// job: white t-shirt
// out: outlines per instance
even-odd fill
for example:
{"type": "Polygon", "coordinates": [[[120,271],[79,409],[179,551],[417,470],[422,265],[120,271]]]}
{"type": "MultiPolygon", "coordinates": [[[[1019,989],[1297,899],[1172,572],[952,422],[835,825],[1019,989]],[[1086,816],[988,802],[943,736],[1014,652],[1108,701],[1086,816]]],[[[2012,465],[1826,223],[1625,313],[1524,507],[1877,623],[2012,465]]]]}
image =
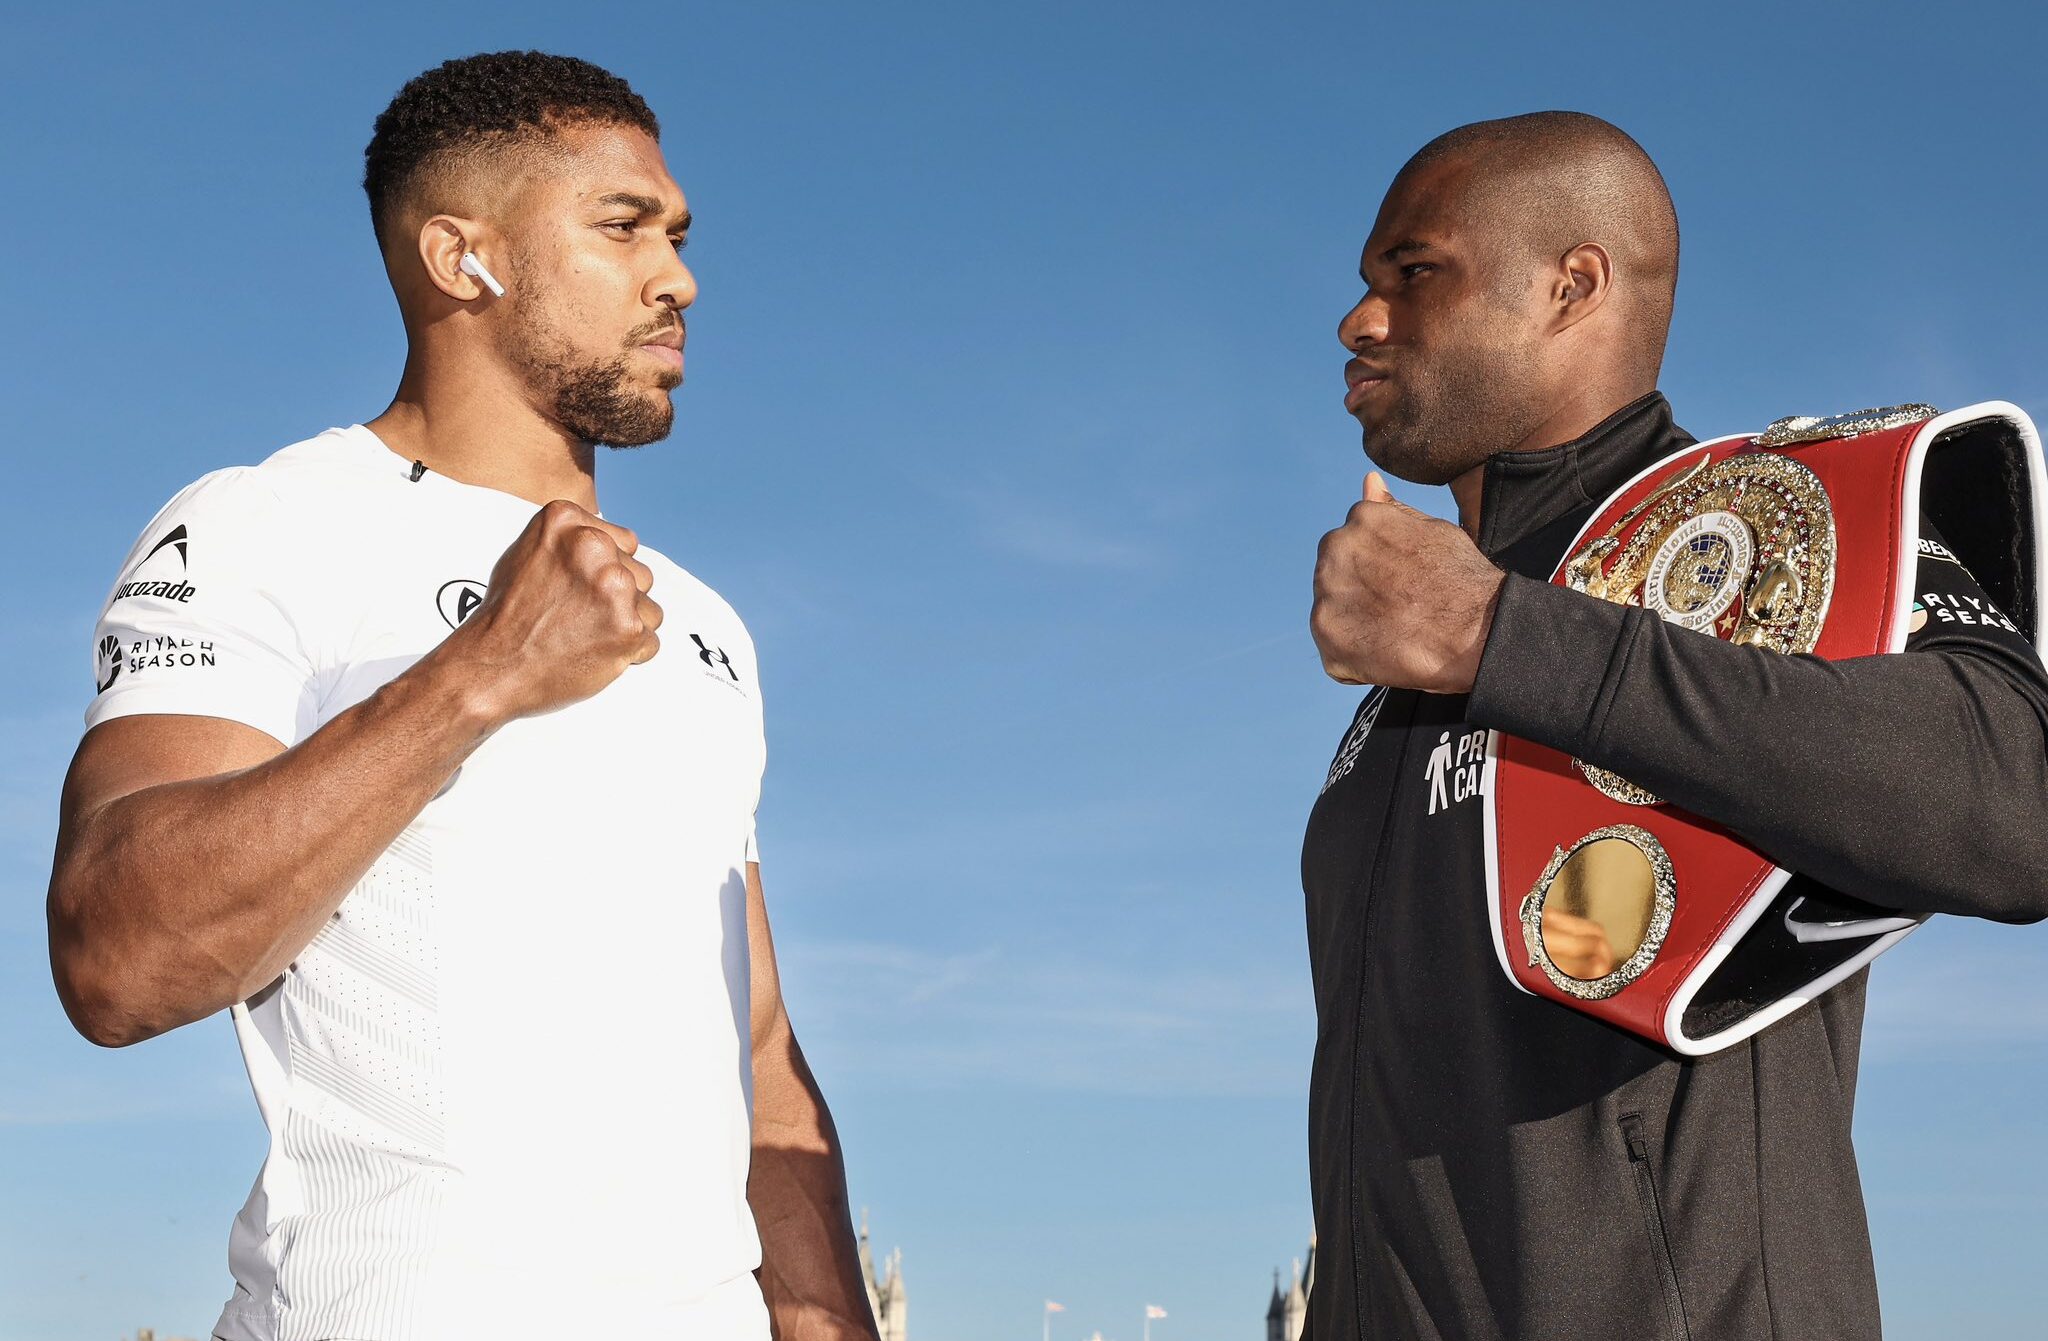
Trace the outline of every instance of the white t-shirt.
{"type": "MultiPolygon", "coordinates": [[[[231,1013],[271,1144],[229,1244],[236,1289],[217,1328],[224,1341],[447,1341],[458,1336],[767,1338],[756,1231],[746,1198],[751,1102],[744,874],[765,754],[754,646],[732,608],[687,572],[643,545],[664,620],[661,652],[585,702],[500,728],[380,857],[281,979],[231,1013]]],[[[97,693],[86,724],[139,713],[206,715],[244,722],[292,746],[411,666],[475,607],[496,560],[538,510],[532,502],[428,473],[414,483],[409,465],[360,425],[286,447],[259,466],[216,471],[180,493],[143,532],[95,630],[97,693]]]]}

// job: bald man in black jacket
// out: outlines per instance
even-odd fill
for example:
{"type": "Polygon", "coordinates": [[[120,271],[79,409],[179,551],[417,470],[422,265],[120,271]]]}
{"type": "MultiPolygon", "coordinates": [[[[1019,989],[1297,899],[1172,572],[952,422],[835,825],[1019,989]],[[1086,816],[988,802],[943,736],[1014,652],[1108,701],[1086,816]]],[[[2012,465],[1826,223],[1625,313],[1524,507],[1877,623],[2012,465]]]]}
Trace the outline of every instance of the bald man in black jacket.
{"type": "MultiPolygon", "coordinates": [[[[1460,128],[1425,146],[1393,182],[1364,251],[1365,296],[1342,323],[1348,396],[1374,463],[1406,480],[1451,486],[1463,526],[1430,519],[1392,500],[1377,475],[1318,554],[1313,632],[1332,677],[1369,685],[1309,822],[1303,864],[1319,1030],[1311,1092],[1311,1164],[1320,1247],[1307,1333],[1313,1340],[1876,1338],[1877,1288],[1850,1129],[1867,976],[1859,972],[1781,1022],[1711,1057],[1691,1061],[1508,984],[1492,950],[1478,778],[1487,729],[1500,729],[1616,771],[1695,814],[1725,825],[1805,880],[1904,909],[2030,922],[2048,915],[2048,675],[2011,620],[1929,621],[1900,654],[1829,663],[1739,647],[1546,582],[1592,509],[1640,470],[1691,443],[1656,390],[1677,272],[1677,221],[1660,174],[1635,141],[1596,117],[1542,113],[1460,128]],[[1736,674],[1765,693],[1716,694],[1736,674]]],[[[1986,610],[1989,600],[1925,527],[1916,594],[1986,610]]]]}

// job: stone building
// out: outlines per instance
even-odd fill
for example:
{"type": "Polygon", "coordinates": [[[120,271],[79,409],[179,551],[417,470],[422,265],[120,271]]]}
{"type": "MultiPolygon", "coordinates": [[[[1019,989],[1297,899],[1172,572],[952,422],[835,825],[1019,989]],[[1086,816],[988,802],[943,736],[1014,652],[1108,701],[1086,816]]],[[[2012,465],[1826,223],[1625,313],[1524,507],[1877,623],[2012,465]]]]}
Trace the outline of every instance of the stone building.
{"type": "Polygon", "coordinates": [[[879,1274],[871,1251],[867,1211],[864,1207],[858,1243],[859,1262],[869,1301],[882,1341],[907,1341],[907,1302],[901,1266],[901,1249],[892,1250],[879,1274]]]}
{"type": "Polygon", "coordinates": [[[1305,1322],[1308,1295],[1313,1286],[1316,1261],[1316,1244],[1313,1234],[1307,1251],[1306,1266],[1299,1258],[1293,1263],[1291,1284],[1283,1291],[1281,1272],[1275,1268],[1273,1288],[1267,1316],[1266,1341],[1300,1341],[1305,1322]]]}

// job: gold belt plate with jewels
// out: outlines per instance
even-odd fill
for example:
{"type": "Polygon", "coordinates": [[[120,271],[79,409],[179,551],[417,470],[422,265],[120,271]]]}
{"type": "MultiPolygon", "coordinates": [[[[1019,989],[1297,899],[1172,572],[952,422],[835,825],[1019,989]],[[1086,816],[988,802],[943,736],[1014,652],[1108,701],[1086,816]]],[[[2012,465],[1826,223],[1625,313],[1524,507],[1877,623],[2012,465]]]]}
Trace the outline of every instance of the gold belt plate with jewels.
{"type": "MultiPolygon", "coordinates": [[[[1789,456],[1749,450],[1710,464],[1705,457],[1648,495],[1601,534],[1588,539],[1566,560],[1565,585],[1598,598],[1655,611],[1666,621],[1738,644],[1789,654],[1809,653],[1817,643],[1833,590],[1836,564],[1836,528],[1826,491],[1812,471],[1789,456]]],[[[1607,770],[1574,760],[1582,774],[1605,795],[1632,805],[1658,805],[1660,798],[1607,770]]]]}

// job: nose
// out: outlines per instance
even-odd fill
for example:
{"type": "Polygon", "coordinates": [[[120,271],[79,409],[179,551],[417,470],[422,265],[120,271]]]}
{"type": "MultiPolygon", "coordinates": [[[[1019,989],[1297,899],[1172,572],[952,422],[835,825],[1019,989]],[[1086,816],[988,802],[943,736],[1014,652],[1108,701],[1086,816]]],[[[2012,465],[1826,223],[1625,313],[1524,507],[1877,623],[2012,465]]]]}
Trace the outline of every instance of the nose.
{"type": "Polygon", "coordinates": [[[1338,330],[1339,339],[1344,348],[1355,354],[1363,352],[1368,347],[1386,342],[1388,322],[1388,307],[1385,301],[1368,291],[1351,310],[1341,319],[1338,330]]]}
{"type": "Polygon", "coordinates": [[[677,255],[672,264],[666,267],[654,281],[650,295],[651,301],[679,313],[695,302],[698,294],[698,286],[693,274],[677,255]]]}

